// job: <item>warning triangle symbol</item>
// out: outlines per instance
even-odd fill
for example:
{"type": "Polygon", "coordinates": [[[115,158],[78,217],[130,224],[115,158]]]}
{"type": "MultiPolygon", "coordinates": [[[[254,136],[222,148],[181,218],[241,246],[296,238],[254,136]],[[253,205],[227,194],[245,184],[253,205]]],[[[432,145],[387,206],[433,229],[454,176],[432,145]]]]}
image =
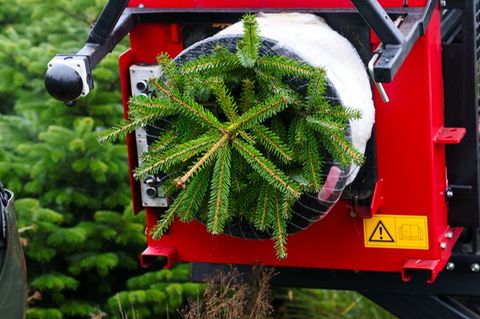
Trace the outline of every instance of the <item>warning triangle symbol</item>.
{"type": "Polygon", "coordinates": [[[374,230],[370,236],[369,239],[370,242],[377,242],[392,243],[395,241],[394,240],[390,233],[385,226],[381,220],[380,220],[376,226],[374,230]]]}

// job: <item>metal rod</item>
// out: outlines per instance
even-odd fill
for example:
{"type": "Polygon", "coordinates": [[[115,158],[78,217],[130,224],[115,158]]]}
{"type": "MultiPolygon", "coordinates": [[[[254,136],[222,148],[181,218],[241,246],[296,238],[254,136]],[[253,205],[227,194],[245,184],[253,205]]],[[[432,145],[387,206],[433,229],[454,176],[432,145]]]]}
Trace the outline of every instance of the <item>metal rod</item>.
{"type": "Polygon", "coordinates": [[[384,103],[389,103],[390,101],[388,96],[382,84],[378,82],[375,81],[374,70],[374,66],[376,62],[380,56],[380,52],[383,47],[380,43],[379,49],[378,47],[371,60],[370,60],[368,64],[368,70],[369,74],[373,81],[384,103]]]}

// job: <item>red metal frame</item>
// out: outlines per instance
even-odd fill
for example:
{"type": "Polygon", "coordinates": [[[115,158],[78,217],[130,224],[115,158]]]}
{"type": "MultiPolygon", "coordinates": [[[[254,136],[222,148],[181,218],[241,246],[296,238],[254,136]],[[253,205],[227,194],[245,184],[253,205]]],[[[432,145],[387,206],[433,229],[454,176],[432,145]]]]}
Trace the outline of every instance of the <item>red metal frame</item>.
{"type": "MultiPolygon", "coordinates": [[[[299,9],[322,8],[354,8],[350,0],[324,0],[320,1],[316,0],[241,0],[235,1],[213,0],[180,0],[170,1],[148,0],[130,0],[129,7],[135,7],[142,6],[146,8],[195,8],[199,9],[218,8],[239,8],[243,9],[254,8],[277,9],[299,9]]],[[[384,8],[395,7],[402,7],[405,0],[379,0],[379,2],[384,8]]],[[[422,7],[426,5],[427,0],[408,0],[409,7],[422,7]]]]}
{"type": "MultiPolygon", "coordinates": [[[[410,279],[412,269],[422,269],[431,271],[431,282],[444,266],[450,255],[451,249],[462,229],[450,229],[447,222],[447,207],[444,194],[447,184],[445,168],[445,144],[437,140],[447,137],[443,133],[443,91],[441,60],[440,15],[437,9],[426,33],[416,44],[393,82],[384,86],[392,102],[384,104],[376,91],[374,97],[376,112],[376,140],[379,186],[380,194],[376,194],[374,213],[404,215],[425,215],[428,219],[429,250],[370,248],[364,247],[362,217],[351,217],[349,203],[339,202],[327,216],[306,230],[290,236],[288,240],[288,259],[280,261],[276,258],[272,241],[245,240],[224,235],[214,236],[207,233],[205,227],[196,221],[187,225],[175,220],[170,231],[157,242],[148,237],[148,248],[142,255],[142,263],[147,266],[155,256],[168,256],[170,266],[175,261],[203,262],[237,264],[257,264],[281,266],[402,272],[404,280],[410,279]]],[[[183,49],[178,25],[156,24],[140,24],[130,34],[131,47],[120,59],[124,108],[126,114],[129,88],[128,67],[134,63],[153,63],[158,52],[167,52],[173,57],[183,49]]],[[[130,6],[142,5],[146,7],[233,8],[327,8],[352,7],[349,0],[302,1],[278,0],[223,2],[219,0],[144,1],[131,0],[130,6]]],[[[155,209],[146,208],[147,233],[157,220],[159,214],[155,209]]],[[[130,168],[135,167],[137,157],[133,138],[128,138],[130,168]]],[[[137,185],[131,180],[135,210],[141,209],[137,185]]],[[[385,0],[380,2],[386,7],[401,7],[404,0],[385,0]]],[[[425,6],[426,0],[409,0],[410,6],[425,6]]],[[[372,47],[377,47],[376,37],[372,36],[372,47]]]]}

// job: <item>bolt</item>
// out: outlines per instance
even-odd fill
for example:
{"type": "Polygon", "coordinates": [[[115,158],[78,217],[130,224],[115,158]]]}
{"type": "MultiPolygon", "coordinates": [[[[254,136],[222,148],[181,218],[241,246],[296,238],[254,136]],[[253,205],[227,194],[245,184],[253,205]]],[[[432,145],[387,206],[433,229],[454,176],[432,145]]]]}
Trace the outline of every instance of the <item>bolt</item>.
{"type": "Polygon", "coordinates": [[[479,272],[480,270],[480,265],[477,263],[473,263],[470,268],[472,272],[479,272]]]}
{"type": "Polygon", "coordinates": [[[144,181],[145,184],[150,185],[154,185],[156,181],[155,177],[153,176],[148,176],[144,181]]]}
{"type": "Polygon", "coordinates": [[[455,268],[455,264],[452,262],[448,262],[446,265],[446,270],[451,271],[453,271],[455,268]]]}
{"type": "Polygon", "coordinates": [[[447,248],[447,244],[445,242],[441,242],[440,245],[441,249],[446,249],[447,248]]]}
{"type": "Polygon", "coordinates": [[[454,232],[450,231],[446,233],[446,238],[451,239],[453,238],[453,233],[454,232]]]}
{"type": "Polygon", "coordinates": [[[447,189],[446,193],[446,197],[449,199],[453,198],[454,195],[452,190],[451,189],[447,189]]]}
{"type": "Polygon", "coordinates": [[[355,211],[353,210],[351,210],[350,213],[350,217],[355,218],[357,215],[355,211]]]}
{"type": "Polygon", "coordinates": [[[443,7],[447,6],[446,5],[446,0],[441,0],[440,2],[440,6],[443,7]]]}
{"type": "Polygon", "coordinates": [[[142,3],[141,2],[138,6],[138,8],[142,8],[140,9],[144,8],[144,4],[142,3]]]}

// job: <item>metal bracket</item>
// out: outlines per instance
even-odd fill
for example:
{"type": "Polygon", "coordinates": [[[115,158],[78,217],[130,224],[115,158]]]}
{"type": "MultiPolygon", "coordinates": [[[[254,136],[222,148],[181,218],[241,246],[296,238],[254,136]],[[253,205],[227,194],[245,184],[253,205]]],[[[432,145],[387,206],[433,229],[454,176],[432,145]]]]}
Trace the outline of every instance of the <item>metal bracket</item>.
{"type": "Polygon", "coordinates": [[[427,272],[427,283],[433,283],[436,279],[438,275],[445,267],[449,258],[450,258],[450,253],[457,240],[461,234],[464,228],[459,227],[457,228],[450,228],[445,231],[445,236],[439,240],[441,241],[436,243],[443,252],[444,250],[444,255],[439,259],[429,260],[431,259],[408,259],[405,263],[402,269],[402,279],[405,283],[411,280],[416,272],[427,272]]]}
{"type": "Polygon", "coordinates": [[[140,263],[143,268],[149,267],[155,263],[159,263],[159,267],[169,269],[177,262],[177,250],[173,247],[168,247],[164,246],[160,247],[155,246],[155,247],[150,246],[140,254],[140,263]]]}
{"type": "Polygon", "coordinates": [[[462,140],[463,138],[466,134],[466,129],[464,128],[442,127],[437,133],[434,137],[434,142],[437,144],[459,144],[462,140]]]}
{"type": "Polygon", "coordinates": [[[409,11],[404,21],[398,28],[377,0],[351,0],[366,22],[380,39],[383,45],[383,50],[374,67],[374,78],[375,82],[391,82],[413,47],[413,46],[420,36],[424,35],[435,8],[437,4],[437,0],[429,0],[426,6],[420,11],[409,11]]]}
{"type": "Polygon", "coordinates": [[[363,218],[370,218],[374,216],[380,209],[383,203],[383,179],[379,179],[376,183],[374,189],[373,196],[369,199],[362,201],[354,199],[354,203],[352,208],[355,214],[363,218]]]}

